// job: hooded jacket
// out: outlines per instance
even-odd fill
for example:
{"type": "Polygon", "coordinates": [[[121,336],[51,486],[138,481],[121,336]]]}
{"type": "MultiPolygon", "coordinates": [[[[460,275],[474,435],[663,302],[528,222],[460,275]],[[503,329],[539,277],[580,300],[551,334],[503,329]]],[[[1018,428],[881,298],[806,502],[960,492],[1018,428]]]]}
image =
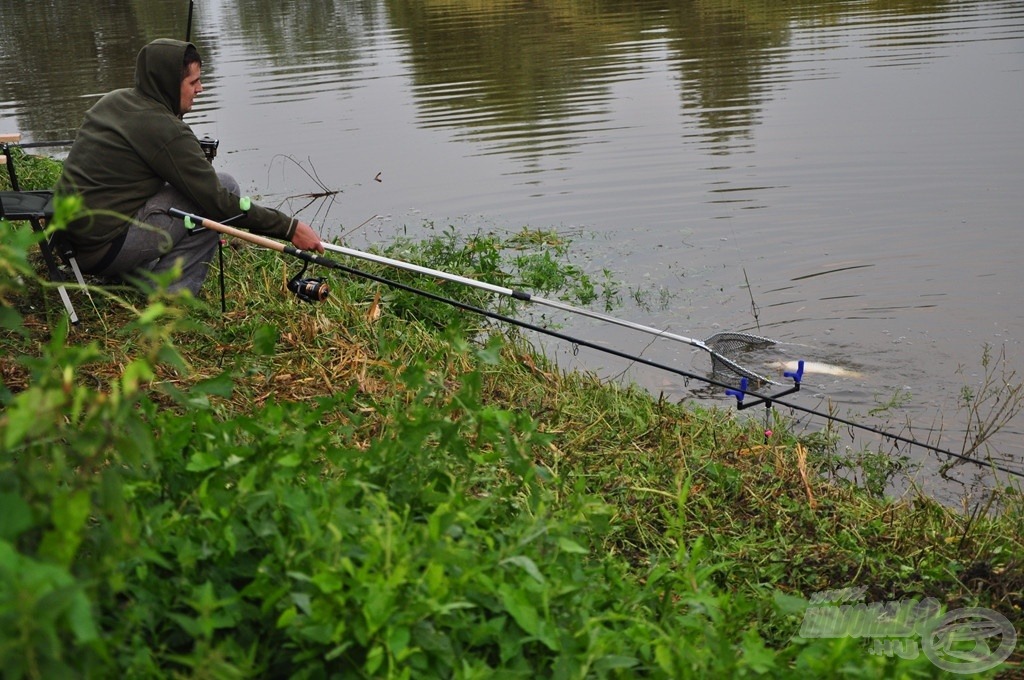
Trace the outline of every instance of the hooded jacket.
{"type": "MultiPolygon", "coordinates": [[[[169,39],[158,39],[143,47],[137,57],[134,87],[116,90],[104,95],[87,113],[66,160],[55,190],[58,195],[80,195],[89,214],[72,222],[68,227],[67,237],[81,250],[96,250],[121,237],[129,228],[127,220],[166,184],[170,184],[201,209],[204,217],[219,221],[234,217],[239,214],[239,198],[223,187],[190,127],[181,120],[180,102],[181,78],[185,52],[190,43],[169,39]]],[[[246,215],[234,220],[234,224],[265,235],[290,240],[295,232],[297,221],[275,210],[252,204],[246,215]]]]}

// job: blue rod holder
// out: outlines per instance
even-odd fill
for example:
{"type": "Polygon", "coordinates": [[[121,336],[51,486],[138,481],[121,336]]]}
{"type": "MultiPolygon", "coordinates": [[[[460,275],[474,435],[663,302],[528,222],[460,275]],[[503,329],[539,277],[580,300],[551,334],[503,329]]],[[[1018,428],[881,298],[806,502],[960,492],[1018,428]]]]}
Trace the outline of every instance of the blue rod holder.
{"type": "Polygon", "coordinates": [[[741,378],[738,389],[725,389],[725,395],[736,397],[738,410],[743,410],[757,405],[764,404],[766,408],[770,408],[774,400],[780,397],[794,393],[800,390],[803,373],[805,364],[804,360],[799,360],[797,364],[797,371],[792,371],[784,372],[784,376],[793,379],[793,386],[781,392],[771,395],[761,396],[755,401],[748,403],[744,402],[749,382],[746,377],[741,378]]]}
{"type": "Polygon", "coordinates": [[[742,405],[748,386],[748,380],[746,377],[742,377],[740,383],[739,390],[731,389],[726,389],[724,393],[728,396],[733,396],[736,398],[738,405],[742,405]]]}
{"type": "Polygon", "coordinates": [[[802,360],[798,360],[797,367],[797,371],[793,372],[784,372],[784,377],[789,377],[793,379],[796,384],[800,384],[804,370],[805,361],[801,359],[802,360]]]}

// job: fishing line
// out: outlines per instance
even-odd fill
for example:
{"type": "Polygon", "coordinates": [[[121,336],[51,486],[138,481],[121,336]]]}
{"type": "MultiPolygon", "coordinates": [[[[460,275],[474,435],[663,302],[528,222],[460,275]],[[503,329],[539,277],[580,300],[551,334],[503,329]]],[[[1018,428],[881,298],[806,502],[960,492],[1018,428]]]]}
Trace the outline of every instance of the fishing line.
{"type": "Polygon", "coordinates": [[[194,229],[193,223],[235,236],[272,250],[293,256],[308,263],[316,264],[408,292],[501,322],[553,337],[569,343],[575,348],[585,347],[627,360],[723,389],[727,395],[735,396],[739,411],[763,404],[767,409],[777,405],[877,435],[892,441],[914,446],[1024,479],[1024,472],[1002,466],[991,461],[985,462],[927,443],[787,401],[782,397],[799,391],[802,374],[802,362],[798,372],[784,374],[794,380],[794,386],[775,394],[764,394],[748,389],[748,378],[742,378],[739,389],[733,385],[594,342],[453,299],[375,274],[359,270],[313,252],[304,251],[272,239],[236,229],[171,207],[169,214],[185,219],[187,228],[194,229]],[[752,402],[745,402],[746,397],[754,398],[752,402]]]}

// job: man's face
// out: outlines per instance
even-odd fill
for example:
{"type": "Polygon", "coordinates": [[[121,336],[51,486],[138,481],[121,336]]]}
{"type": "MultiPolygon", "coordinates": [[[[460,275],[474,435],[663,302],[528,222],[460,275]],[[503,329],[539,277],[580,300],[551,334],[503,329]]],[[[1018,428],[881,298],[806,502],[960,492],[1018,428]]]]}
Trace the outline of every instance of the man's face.
{"type": "Polygon", "coordinates": [[[201,80],[201,67],[199,63],[194,62],[189,65],[189,69],[187,75],[181,80],[180,101],[180,113],[183,115],[191,111],[196,96],[203,91],[201,80]]]}

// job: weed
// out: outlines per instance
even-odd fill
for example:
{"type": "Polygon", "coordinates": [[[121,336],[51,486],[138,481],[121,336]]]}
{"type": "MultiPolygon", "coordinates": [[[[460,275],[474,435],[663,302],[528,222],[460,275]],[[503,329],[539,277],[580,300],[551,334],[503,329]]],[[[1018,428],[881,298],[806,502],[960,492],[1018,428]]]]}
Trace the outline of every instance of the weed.
{"type": "MultiPolygon", "coordinates": [[[[28,153],[18,146],[11,146],[10,151],[17,170],[18,182],[22,190],[35,189],[49,189],[55,185],[61,173],[63,167],[61,162],[44,156],[39,156],[28,153]]],[[[9,174],[5,170],[0,172],[0,190],[11,190],[9,174]]]]}
{"type": "MultiPolygon", "coordinates": [[[[959,405],[966,418],[966,423],[962,445],[964,457],[991,460],[988,442],[992,435],[1008,426],[1024,409],[1024,384],[1012,369],[1008,368],[1005,353],[1005,347],[1001,348],[998,356],[993,357],[991,345],[985,344],[981,360],[982,374],[977,385],[966,384],[962,387],[959,405]]],[[[966,461],[962,458],[944,465],[943,473],[966,461]]],[[[958,372],[964,375],[962,367],[958,372]]]]}

